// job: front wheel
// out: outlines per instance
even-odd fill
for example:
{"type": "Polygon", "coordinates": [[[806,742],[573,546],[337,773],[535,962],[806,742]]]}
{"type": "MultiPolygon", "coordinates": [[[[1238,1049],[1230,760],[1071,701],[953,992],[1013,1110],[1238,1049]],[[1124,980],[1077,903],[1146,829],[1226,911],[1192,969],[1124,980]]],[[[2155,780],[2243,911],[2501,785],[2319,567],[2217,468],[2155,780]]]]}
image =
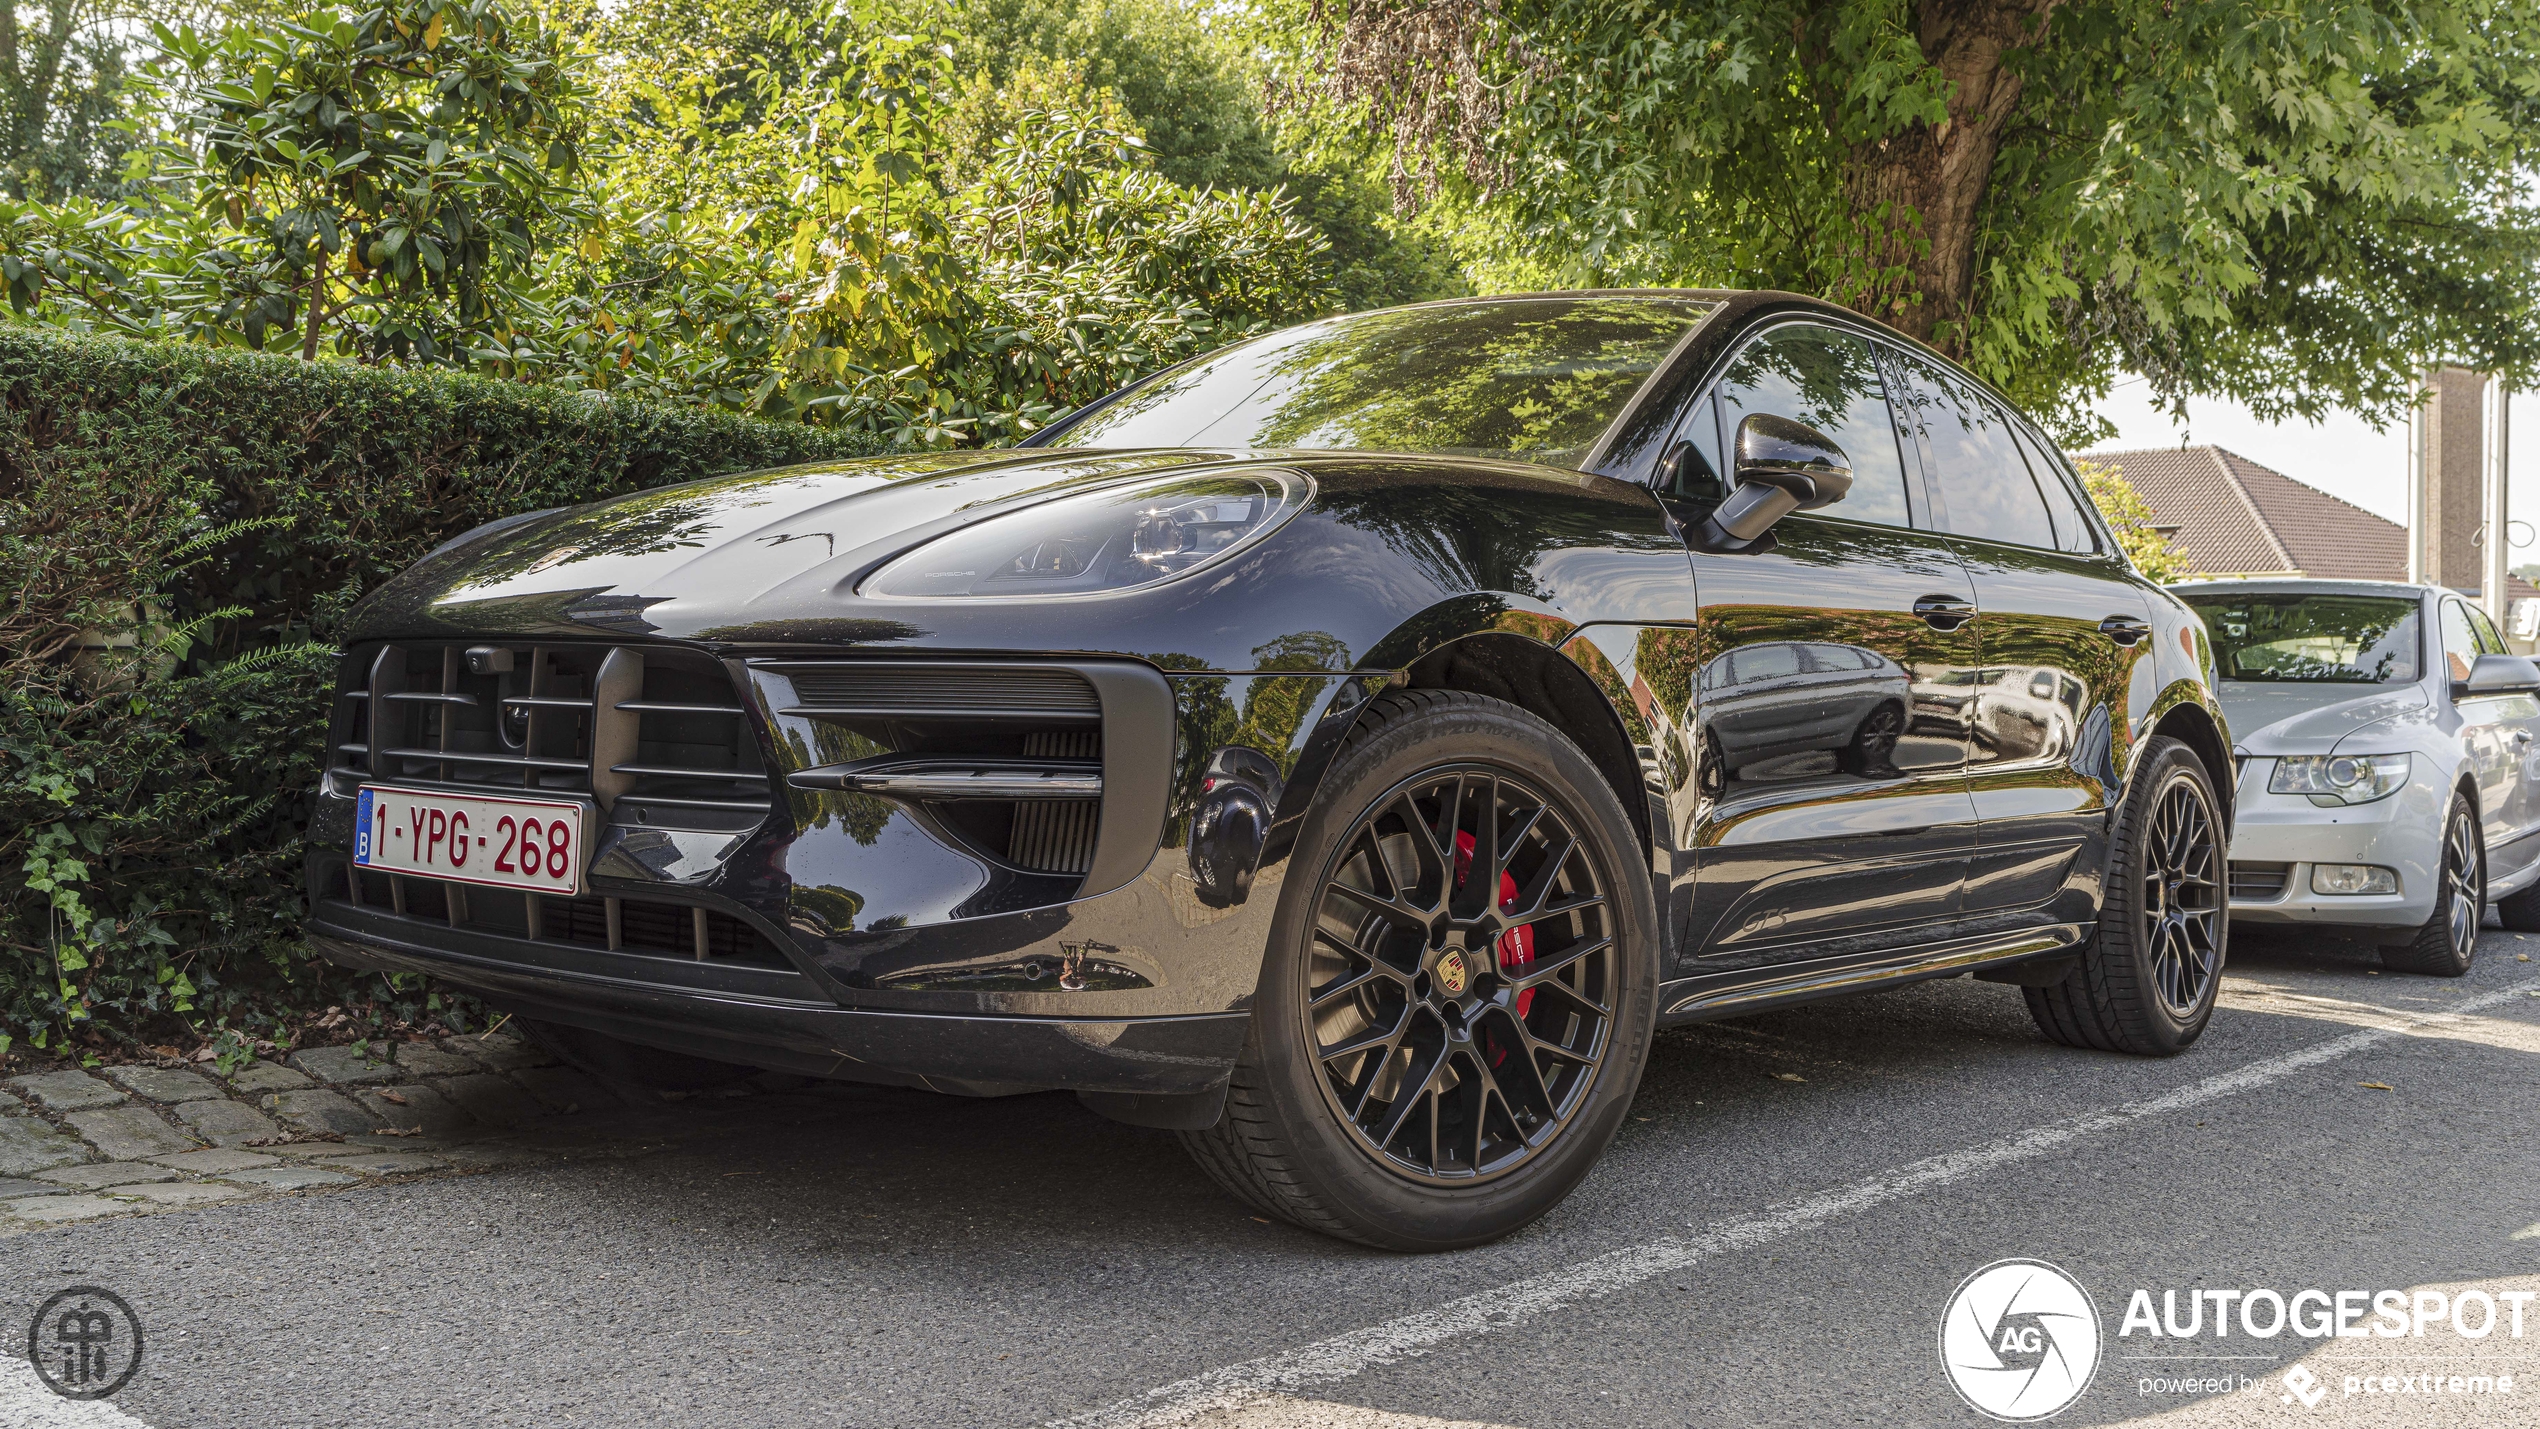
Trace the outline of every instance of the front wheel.
{"type": "Polygon", "coordinates": [[[2381,961],[2393,970],[2445,977],[2463,977],[2471,967],[2485,907],[2485,871],[2483,847],[2475,814],[2467,799],[2455,793],[2445,820],[2436,905],[2429,919],[2403,944],[2381,948],[2381,961]]]}
{"type": "Polygon", "coordinates": [[[2224,883],[2224,837],[2218,804],[2203,764],[2186,744],[2165,735],[2146,742],[2132,783],[2112,830],[2098,931],[2073,972],[2060,983],[2025,990],[2032,1017],[2049,1038],[2064,1045],[2155,1056],[2175,1055],[2194,1043],[2210,1021],[2226,954],[2228,914],[2224,883]]]}
{"type": "Polygon", "coordinates": [[[1242,1200],[1307,1228],[1389,1250],[1442,1251],[1496,1239],[1542,1216],[1576,1187],[1616,1132],[1642,1072],[1654,1023],[1658,924],[1644,857],[1619,801],[1588,758],[1554,727],[1514,705],[1464,692],[1412,691],[1385,697],[1359,721],[1303,823],[1271,936],[1247,1045],[1234,1073],[1222,1120],[1184,1139],[1205,1170],[1242,1200]]]}

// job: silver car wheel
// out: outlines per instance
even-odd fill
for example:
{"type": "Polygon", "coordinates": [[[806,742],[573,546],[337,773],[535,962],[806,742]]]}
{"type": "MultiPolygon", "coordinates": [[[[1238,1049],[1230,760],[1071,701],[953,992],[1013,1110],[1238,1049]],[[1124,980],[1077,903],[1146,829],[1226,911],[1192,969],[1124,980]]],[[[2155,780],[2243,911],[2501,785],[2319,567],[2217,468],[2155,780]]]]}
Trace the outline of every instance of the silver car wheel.
{"type": "Polygon", "coordinates": [[[2445,835],[2441,893],[2446,913],[2448,937],[2455,955],[2465,962],[2473,954],[2484,909],[2483,874],[2475,827],[2469,818],[2456,812],[2445,835]]]}

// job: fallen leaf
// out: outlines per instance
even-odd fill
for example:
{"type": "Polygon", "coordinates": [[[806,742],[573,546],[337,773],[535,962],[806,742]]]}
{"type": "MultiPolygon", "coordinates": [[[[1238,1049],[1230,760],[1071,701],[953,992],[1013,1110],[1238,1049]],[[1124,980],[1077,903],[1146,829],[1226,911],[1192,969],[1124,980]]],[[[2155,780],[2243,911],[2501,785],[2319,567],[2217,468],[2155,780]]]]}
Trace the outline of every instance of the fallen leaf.
{"type": "Polygon", "coordinates": [[[401,1106],[409,1104],[408,1099],[398,1092],[382,1090],[378,1095],[384,1100],[401,1106]]]}
{"type": "Polygon", "coordinates": [[[2540,1223],[2535,1223],[2511,1234],[2510,1239],[2518,1241],[2540,1239],[2540,1223]]]}
{"type": "Polygon", "coordinates": [[[1776,1079],[1794,1082],[1805,1082],[1807,1078],[1795,1073],[1784,1072],[1775,1074],[1776,1079]]]}
{"type": "Polygon", "coordinates": [[[399,1137],[410,1137],[420,1135],[424,1129],[419,1125],[411,1128],[401,1128],[390,1126],[381,1128],[378,1134],[399,1137]]]}
{"type": "Polygon", "coordinates": [[[2526,963],[2532,960],[2529,954],[2517,954],[2517,961],[2526,963]]]}
{"type": "Polygon", "coordinates": [[[2394,1087],[2386,1083],[2366,1081],[2358,1083],[2360,1087],[2385,1091],[2395,1091],[2394,1087]]]}

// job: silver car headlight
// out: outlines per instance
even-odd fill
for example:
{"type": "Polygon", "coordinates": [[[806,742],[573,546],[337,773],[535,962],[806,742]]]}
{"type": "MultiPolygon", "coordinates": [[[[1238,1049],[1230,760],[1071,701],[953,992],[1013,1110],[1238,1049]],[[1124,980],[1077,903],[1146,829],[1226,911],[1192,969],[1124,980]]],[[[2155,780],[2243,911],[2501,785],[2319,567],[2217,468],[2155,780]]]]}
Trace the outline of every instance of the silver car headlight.
{"type": "Polygon", "coordinates": [[[2404,753],[2371,755],[2296,756],[2278,758],[2268,786],[2271,793],[2309,795],[2316,801],[2333,801],[2349,805],[2369,803],[2391,795],[2407,782],[2411,757],[2404,753]]]}
{"type": "Polygon", "coordinates": [[[1118,594],[1182,577],[1255,544],[1302,507],[1310,490],[1303,477],[1273,470],[1155,478],[1066,496],[981,520],[899,556],[862,584],[862,595],[883,599],[928,600],[972,598],[1039,600],[1065,596],[1118,594]]]}

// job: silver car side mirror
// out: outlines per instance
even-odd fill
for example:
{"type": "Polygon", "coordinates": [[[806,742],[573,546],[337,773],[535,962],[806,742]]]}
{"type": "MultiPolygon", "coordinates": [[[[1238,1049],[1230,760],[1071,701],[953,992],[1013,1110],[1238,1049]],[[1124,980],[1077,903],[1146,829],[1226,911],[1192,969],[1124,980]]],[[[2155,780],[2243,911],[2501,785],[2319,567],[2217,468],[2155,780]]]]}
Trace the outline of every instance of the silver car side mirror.
{"type": "Polygon", "coordinates": [[[2454,699],[2540,692],[2540,666],[2524,656],[2491,653],[2478,656],[2465,679],[2452,682],[2454,699]]]}
{"type": "Polygon", "coordinates": [[[1737,429],[1730,496],[1705,520],[1705,534],[1716,547],[1739,550],[1766,534],[1775,523],[1794,510],[1815,510],[1844,499],[1853,481],[1848,457],[1831,439],[1805,424],[1765,412],[1744,416],[1737,429]]]}

